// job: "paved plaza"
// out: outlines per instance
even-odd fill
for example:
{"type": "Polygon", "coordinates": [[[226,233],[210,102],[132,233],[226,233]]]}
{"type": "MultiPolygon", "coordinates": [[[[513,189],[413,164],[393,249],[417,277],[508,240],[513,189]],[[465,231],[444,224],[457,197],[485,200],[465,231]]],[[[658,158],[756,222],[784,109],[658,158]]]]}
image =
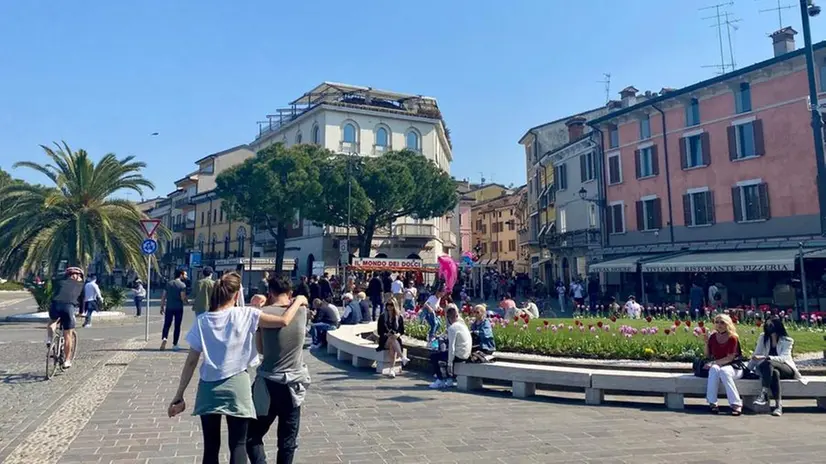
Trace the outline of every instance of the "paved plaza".
{"type": "MultiPolygon", "coordinates": [[[[813,401],[788,402],[783,418],[766,416],[720,417],[705,415],[701,400],[691,400],[685,412],[665,411],[660,398],[609,398],[608,406],[585,407],[582,393],[542,392],[536,399],[516,400],[503,388],[493,387],[481,394],[428,390],[429,376],[410,371],[394,379],[381,378],[369,370],[355,369],[326,355],[304,352],[314,378],[303,410],[298,463],[449,463],[453,462],[518,463],[693,463],[732,462],[765,463],[822,462],[825,449],[826,414],[815,411],[813,401]]],[[[150,345],[123,337],[128,328],[96,328],[94,333],[105,337],[84,341],[77,367],[49,382],[41,380],[43,344],[22,342],[20,334],[39,333],[35,327],[2,325],[0,335],[0,463],[200,463],[201,439],[198,419],[186,413],[173,419],[166,418],[166,407],[176,388],[185,352],[157,352],[155,332],[150,345]],[[107,330],[117,335],[106,337],[107,330]]],[[[187,395],[189,412],[197,384],[194,378],[187,395]]],[[[268,452],[274,455],[274,433],[267,440],[268,452]]],[[[142,326],[135,324],[133,338],[141,334],[142,326]]]]}

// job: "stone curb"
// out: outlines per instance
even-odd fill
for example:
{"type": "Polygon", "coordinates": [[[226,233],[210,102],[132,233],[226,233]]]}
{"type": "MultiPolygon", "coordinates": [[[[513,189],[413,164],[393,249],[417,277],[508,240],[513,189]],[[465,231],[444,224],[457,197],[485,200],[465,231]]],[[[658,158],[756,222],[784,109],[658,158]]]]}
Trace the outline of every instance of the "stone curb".
{"type": "MultiPolygon", "coordinates": [[[[8,316],[1,320],[5,322],[47,322],[49,318],[48,312],[37,312],[33,313],[20,314],[8,316]]],[[[99,311],[94,314],[93,319],[97,321],[103,321],[120,320],[127,317],[126,313],[119,311],[99,311]]],[[[86,316],[76,316],[79,318],[86,316]]]]}

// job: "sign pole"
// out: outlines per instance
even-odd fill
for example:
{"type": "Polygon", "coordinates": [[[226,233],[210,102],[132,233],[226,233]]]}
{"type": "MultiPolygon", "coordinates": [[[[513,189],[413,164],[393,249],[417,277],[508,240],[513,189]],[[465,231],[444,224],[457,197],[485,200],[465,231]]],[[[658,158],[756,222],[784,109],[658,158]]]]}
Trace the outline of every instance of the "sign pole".
{"type": "Polygon", "coordinates": [[[145,342],[148,342],[149,328],[149,317],[151,302],[151,255],[147,255],[147,295],[145,313],[145,342]]]}

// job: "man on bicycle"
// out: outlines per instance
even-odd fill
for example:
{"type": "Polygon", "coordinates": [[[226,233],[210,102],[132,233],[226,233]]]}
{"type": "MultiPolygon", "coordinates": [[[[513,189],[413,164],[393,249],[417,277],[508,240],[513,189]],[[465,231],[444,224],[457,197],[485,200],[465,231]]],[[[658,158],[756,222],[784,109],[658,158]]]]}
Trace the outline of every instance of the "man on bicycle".
{"type": "Polygon", "coordinates": [[[47,326],[47,344],[51,343],[55,328],[58,320],[62,327],[64,335],[64,361],[63,368],[70,368],[72,364],[73,343],[74,339],[72,335],[75,328],[75,308],[81,303],[84,286],[84,273],[80,268],[70,267],[65,270],[65,278],[58,282],[59,286],[54,293],[49,311],[50,322],[47,326]]]}

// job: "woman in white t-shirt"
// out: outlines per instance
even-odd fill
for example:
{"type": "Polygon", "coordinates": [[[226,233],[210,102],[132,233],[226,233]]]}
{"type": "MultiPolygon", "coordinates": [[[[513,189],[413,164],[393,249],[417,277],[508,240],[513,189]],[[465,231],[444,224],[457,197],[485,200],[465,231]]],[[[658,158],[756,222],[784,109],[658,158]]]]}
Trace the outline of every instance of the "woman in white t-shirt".
{"type": "Polygon", "coordinates": [[[404,290],[404,297],[403,308],[405,311],[409,310],[413,310],[415,307],[415,303],[418,293],[413,281],[408,281],[407,286],[404,290]]]}
{"type": "MultiPolygon", "coordinates": [[[[215,285],[211,294],[209,311],[198,316],[186,338],[190,351],[183,368],[178,390],[168,409],[168,416],[172,417],[184,411],[186,407],[183,397],[199,360],[203,356],[199,372],[200,379],[193,414],[201,417],[204,442],[204,462],[219,462],[221,435],[221,417],[225,416],[227,421],[231,464],[247,462],[245,446],[248,421],[256,417],[252,398],[251,381],[246,369],[258,361],[258,354],[255,345],[255,333],[259,326],[266,328],[277,328],[289,325],[300,307],[307,304],[306,297],[298,296],[282,316],[267,314],[256,308],[236,306],[240,293],[241,277],[233,272],[224,275],[215,285]]],[[[260,307],[267,299],[261,295],[256,295],[250,303],[260,307]]]]}

